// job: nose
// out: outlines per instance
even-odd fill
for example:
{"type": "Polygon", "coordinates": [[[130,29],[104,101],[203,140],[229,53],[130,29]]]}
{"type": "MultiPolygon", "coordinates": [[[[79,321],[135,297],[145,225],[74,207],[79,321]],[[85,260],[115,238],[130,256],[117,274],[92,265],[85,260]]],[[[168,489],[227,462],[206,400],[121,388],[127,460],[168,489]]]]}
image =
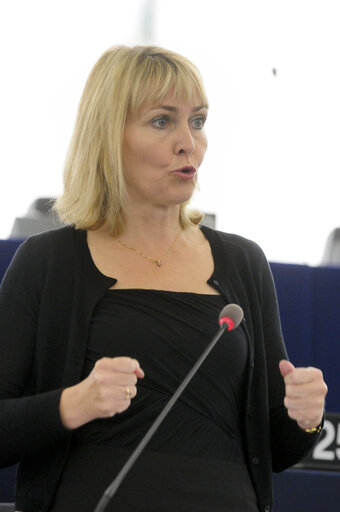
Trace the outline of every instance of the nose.
{"type": "Polygon", "coordinates": [[[194,138],[189,126],[187,125],[179,128],[176,138],[175,147],[176,154],[186,154],[190,155],[194,151],[196,146],[194,138]]]}

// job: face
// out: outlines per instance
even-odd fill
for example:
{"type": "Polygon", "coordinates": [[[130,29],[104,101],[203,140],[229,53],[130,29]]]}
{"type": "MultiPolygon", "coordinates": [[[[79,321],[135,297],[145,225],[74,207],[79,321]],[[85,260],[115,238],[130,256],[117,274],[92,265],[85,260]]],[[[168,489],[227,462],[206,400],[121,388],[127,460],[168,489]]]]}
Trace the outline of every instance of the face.
{"type": "Polygon", "coordinates": [[[204,126],[207,115],[207,110],[198,95],[193,103],[189,103],[183,99],[174,97],[173,93],[169,92],[158,104],[148,106],[142,109],[135,117],[129,116],[126,123],[123,142],[123,157],[125,178],[130,199],[134,205],[141,206],[150,204],[164,207],[178,205],[190,199],[196,185],[198,170],[203,160],[207,146],[207,141],[204,126]]]}

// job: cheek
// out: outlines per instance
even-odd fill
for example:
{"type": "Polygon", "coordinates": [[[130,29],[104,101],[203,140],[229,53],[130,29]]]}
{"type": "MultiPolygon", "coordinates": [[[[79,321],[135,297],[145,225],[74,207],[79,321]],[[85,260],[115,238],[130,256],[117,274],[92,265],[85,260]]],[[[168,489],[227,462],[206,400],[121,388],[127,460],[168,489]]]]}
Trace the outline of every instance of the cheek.
{"type": "Polygon", "coordinates": [[[156,142],[152,141],[145,140],[137,143],[136,141],[132,144],[125,145],[124,150],[124,157],[123,159],[125,168],[131,170],[136,169],[140,169],[144,166],[151,167],[164,164],[165,157],[165,153],[164,149],[159,141],[156,142]]]}
{"type": "Polygon", "coordinates": [[[197,155],[200,162],[198,163],[202,163],[203,160],[208,146],[208,142],[206,137],[205,134],[199,142],[197,149],[197,155]]]}
{"type": "Polygon", "coordinates": [[[127,179],[132,176],[142,167],[145,162],[148,153],[144,145],[129,144],[125,144],[123,148],[123,162],[124,172],[127,179]]]}

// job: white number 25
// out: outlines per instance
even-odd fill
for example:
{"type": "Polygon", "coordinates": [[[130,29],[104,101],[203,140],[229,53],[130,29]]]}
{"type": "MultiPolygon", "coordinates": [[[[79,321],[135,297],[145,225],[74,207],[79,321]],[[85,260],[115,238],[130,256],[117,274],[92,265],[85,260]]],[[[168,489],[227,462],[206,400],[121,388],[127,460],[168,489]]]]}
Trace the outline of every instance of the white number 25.
{"type": "Polygon", "coordinates": [[[320,442],[318,443],[313,452],[313,459],[334,461],[335,457],[340,460],[340,447],[333,450],[326,449],[336,440],[336,445],[340,446],[340,423],[338,424],[336,429],[332,422],[325,420],[324,425],[324,430],[326,434],[320,442]]]}

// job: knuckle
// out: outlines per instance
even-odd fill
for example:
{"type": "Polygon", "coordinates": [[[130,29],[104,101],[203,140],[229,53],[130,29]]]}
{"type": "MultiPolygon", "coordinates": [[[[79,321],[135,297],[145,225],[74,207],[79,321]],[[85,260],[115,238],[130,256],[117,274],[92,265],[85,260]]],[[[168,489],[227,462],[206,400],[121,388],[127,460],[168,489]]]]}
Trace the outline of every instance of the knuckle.
{"type": "Polygon", "coordinates": [[[108,407],[104,408],[103,412],[105,417],[112,417],[115,413],[114,409],[111,407],[108,407]]]}
{"type": "Polygon", "coordinates": [[[317,402],[316,406],[318,406],[315,408],[319,409],[324,407],[324,403],[325,403],[324,397],[320,397],[318,401],[317,402]]]}
{"type": "Polygon", "coordinates": [[[135,360],[134,360],[129,357],[125,357],[121,356],[123,357],[116,357],[112,359],[114,367],[116,371],[120,371],[124,373],[133,373],[135,369],[136,365],[136,364],[135,360]]]}
{"type": "Polygon", "coordinates": [[[130,405],[131,401],[129,400],[125,400],[120,402],[116,409],[118,413],[124,412],[130,405]]]}
{"type": "Polygon", "coordinates": [[[118,400],[111,397],[108,397],[102,401],[102,411],[106,418],[107,417],[111,417],[115,415],[117,413],[121,412],[127,408],[127,404],[126,406],[127,401],[125,400],[118,400]]]}
{"type": "Polygon", "coordinates": [[[286,387],[286,396],[288,397],[292,395],[293,394],[293,390],[294,388],[291,384],[287,384],[286,387]]]}
{"type": "Polygon", "coordinates": [[[96,372],[93,377],[94,381],[95,384],[99,387],[101,387],[103,385],[104,381],[103,375],[100,373],[96,372]]]}
{"type": "Polygon", "coordinates": [[[317,381],[323,382],[323,373],[321,369],[317,368],[310,368],[310,369],[314,376],[317,381]]]}
{"type": "Polygon", "coordinates": [[[130,366],[129,370],[133,375],[135,371],[138,366],[138,362],[137,364],[136,360],[132,359],[130,361],[130,366]]]}
{"type": "Polygon", "coordinates": [[[108,358],[106,357],[101,357],[103,358],[98,359],[95,364],[95,367],[101,367],[105,366],[108,360],[108,358]]]}
{"type": "Polygon", "coordinates": [[[327,386],[324,382],[322,382],[318,384],[315,389],[315,393],[323,398],[325,397],[328,391],[328,387],[327,386]]]}
{"type": "Polygon", "coordinates": [[[100,370],[102,368],[103,364],[101,359],[100,359],[96,361],[94,365],[94,370],[100,370]]]}
{"type": "Polygon", "coordinates": [[[293,371],[289,374],[290,376],[289,384],[292,386],[293,386],[299,383],[300,379],[300,374],[298,369],[295,369],[295,371],[293,371]]]}
{"type": "Polygon", "coordinates": [[[292,419],[296,420],[297,419],[296,415],[293,410],[288,409],[288,416],[292,419]]]}
{"type": "Polygon", "coordinates": [[[106,417],[111,417],[114,413],[114,408],[112,404],[104,400],[102,400],[100,406],[100,412],[101,416],[106,417]]]}

